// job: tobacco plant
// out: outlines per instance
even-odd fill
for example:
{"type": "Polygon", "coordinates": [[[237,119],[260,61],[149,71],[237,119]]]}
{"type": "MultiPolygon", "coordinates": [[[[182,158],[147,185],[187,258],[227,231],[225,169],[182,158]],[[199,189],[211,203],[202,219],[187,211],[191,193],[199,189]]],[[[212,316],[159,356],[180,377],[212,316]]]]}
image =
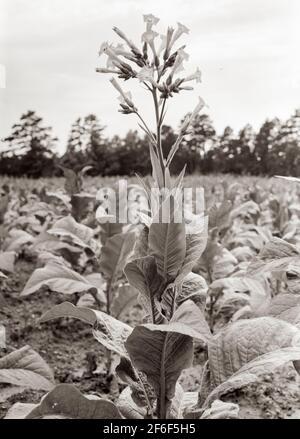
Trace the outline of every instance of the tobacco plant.
{"type": "MultiPolygon", "coordinates": [[[[182,76],[183,63],[189,58],[183,47],[179,47],[179,39],[189,30],[179,22],[177,29],[169,28],[161,38],[161,45],[157,45],[158,33],[154,30],[160,19],[148,14],[144,18],[146,29],[142,36],[142,48],[135,44],[118,28],[113,29],[127,46],[104,43],[99,53],[107,56],[107,67],[96,69],[101,73],[110,73],[124,80],[135,79],[141,82],[153,101],[156,124],[154,131],[148,126],[131,96],[114,77],[111,82],[120,95],[120,112],[137,116],[148,139],[153,173],[151,183],[140,180],[148,201],[148,208],[140,213],[141,227],[128,263],[126,265],[120,248],[119,253],[128,283],[139,292],[139,300],[144,310],[144,322],[133,328],[103,311],[90,309],[65,302],[46,312],[40,322],[45,322],[61,317],[77,318],[91,325],[94,337],[120,360],[115,372],[126,387],[115,403],[102,399],[88,399],[71,385],[57,385],[35,408],[23,406],[23,416],[29,418],[51,417],[164,419],[189,418],[235,418],[239,416],[239,405],[221,401],[223,396],[256,381],[260,375],[291,361],[298,371],[300,358],[299,329],[292,319],[293,312],[274,315],[274,305],[260,313],[255,310],[249,319],[242,319],[243,315],[236,315],[219,328],[215,327],[212,303],[216,305],[222,294],[212,292],[224,289],[224,281],[218,286],[212,284],[221,278],[212,269],[217,260],[221,270],[222,257],[227,265],[224,275],[225,280],[234,272],[238,259],[228,261],[228,253],[224,253],[222,243],[232,224],[242,216],[256,213],[252,203],[232,214],[233,208],[230,199],[210,210],[209,232],[205,212],[193,212],[190,205],[186,210],[182,197],[184,170],[175,178],[171,177],[170,166],[183,138],[189,133],[189,126],[204,104],[201,98],[193,112],[189,114],[179,129],[178,137],[166,158],[162,151],[161,130],[166,114],[166,105],[176,94],[192,88],[188,85],[191,80],[201,81],[199,68],[193,75],[182,76]],[[193,365],[194,347],[200,346],[205,355],[199,389],[195,392],[185,392],[180,383],[181,372],[193,365]],[[209,292],[203,274],[210,286],[209,292]]],[[[247,273],[239,267],[239,278],[229,277],[238,290],[245,279],[256,280],[255,274],[264,270],[282,272],[289,265],[299,263],[299,250],[284,241],[279,243],[271,240],[251,264],[247,273]]],[[[115,279],[116,259],[108,253],[102,262],[107,279],[115,279]]],[[[108,281],[109,298],[113,281],[108,281]]],[[[13,408],[8,417],[15,413],[13,408]]]]}

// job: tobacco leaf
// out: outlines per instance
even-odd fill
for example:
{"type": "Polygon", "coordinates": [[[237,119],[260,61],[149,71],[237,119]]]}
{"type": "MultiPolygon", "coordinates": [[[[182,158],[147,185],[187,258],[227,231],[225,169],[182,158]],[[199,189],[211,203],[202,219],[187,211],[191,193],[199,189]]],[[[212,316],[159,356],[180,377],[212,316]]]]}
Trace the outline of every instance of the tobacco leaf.
{"type": "Polygon", "coordinates": [[[128,356],[127,352],[124,346],[124,343],[133,329],[128,325],[101,311],[89,309],[90,308],[77,307],[67,302],[65,302],[56,306],[44,314],[40,320],[40,322],[46,322],[57,318],[66,317],[72,317],[83,321],[93,326],[93,334],[97,341],[107,349],[121,356],[128,356]]]}
{"type": "Polygon", "coordinates": [[[158,212],[155,216],[149,230],[149,245],[150,255],[155,257],[156,262],[159,274],[169,282],[175,280],[179,273],[183,265],[186,255],[186,243],[185,224],[182,222],[176,222],[175,214],[176,214],[175,200],[173,196],[169,196],[162,204],[158,212]]]}
{"type": "Polygon", "coordinates": [[[38,353],[34,351],[31,347],[26,346],[5,356],[0,359],[0,382],[2,383],[40,390],[46,390],[48,391],[54,387],[54,379],[53,374],[46,362],[42,359],[38,353]]]}
{"type": "Polygon", "coordinates": [[[101,295],[101,289],[98,289],[95,285],[95,281],[91,282],[85,277],[64,265],[52,260],[45,267],[35,270],[27,282],[20,296],[28,296],[38,291],[43,286],[47,286],[50,290],[69,295],[76,293],[85,292],[92,289],[96,289],[101,295]]]}
{"type": "Polygon", "coordinates": [[[26,417],[26,419],[76,419],[122,419],[122,415],[116,406],[110,401],[103,399],[90,399],[82,395],[79,390],[72,385],[68,384],[62,384],[57,386],[43,398],[39,405],[32,410],[26,417]]]}

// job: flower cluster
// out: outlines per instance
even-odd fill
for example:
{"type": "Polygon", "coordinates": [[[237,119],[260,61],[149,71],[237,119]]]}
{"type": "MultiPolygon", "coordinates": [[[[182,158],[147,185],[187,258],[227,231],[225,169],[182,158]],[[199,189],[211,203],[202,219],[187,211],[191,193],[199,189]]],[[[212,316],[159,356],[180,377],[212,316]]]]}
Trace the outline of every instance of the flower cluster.
{"type": "MultiPolygon", "coordinates": [[[[170,27],[167,30],[166,34],[159,35],[154,29],[160,19],[151,14],[143,15],[146,28],[141,37],[142,47],[138,48],[129,38],[126,34],[116,27],[112,28],[115,32],[123,41],[127,45],[121,44],[115,45],[104,42],[101,47],[99,53],[101,57],[104,53],[107,57],[106,67],[96,69],[97,72],[102,73],[116,74],[121,79],[127,80],[131,78],[136,78],[141,82],[146,84],[150,88],[155,87],[160,93],[160,99],[166,99],[183,90],[193,90],[193,88],[185,83],[192,81],[201,82],[201,72],[198,67],[194,73],[183,78],[177,76],[184,71],[184,62],[189,60],[189,56],[185,51],[185,46],[175,48],[177,42],[183,35],[189,33],[189,29],[181,23],[177,23],[177,29],[170,27]]],[[[116,81],[112,84],[116,87],[116,81]]]]}
{"type": "Polygon", "coordinates": [[[161,130],[166,112],[166,101],[175,94],[185,90],[193,90],[190,84],[193,80],[197,83],[201,83],[201,72],[198,67],[193,74],[184,75],[185,62],[189,60],[189,56],[185,50],[185,45],[180,46],[178,42],[183,35],[189,33],[189,29],[181,23],[177,23],[177,28],[168,27],[165,34],[160,35],[156,30],[159,19],[151,14],[143,15],[145,26],[139,47],[122,31],[116,27],[112,28],[124,43],[116,45],[104,42],[100,49],[100,56],[105,55],[107,58],[105,67],[95,69],[100,73],[108,73],[126,81],[135,77],[153,96],[156,120],[156,129],[154,134],[142,117],[134,103],[130,92],[125,92],[115,77],[110,80],[113,86],[119,92],[120,107],[119,111],[125,114],[134,114],[140,119],[140,126],[148,137],[150,144],[150,153],[152,166],[158,186],[162,188],[167,184],[170,164],[184,136],[188,134],[193,120],[205,104],[201,98],[194,110],[187,117],[180,128],[178,137],[171,149],[168,157],[164,157],[161,138],[161,130]]]}

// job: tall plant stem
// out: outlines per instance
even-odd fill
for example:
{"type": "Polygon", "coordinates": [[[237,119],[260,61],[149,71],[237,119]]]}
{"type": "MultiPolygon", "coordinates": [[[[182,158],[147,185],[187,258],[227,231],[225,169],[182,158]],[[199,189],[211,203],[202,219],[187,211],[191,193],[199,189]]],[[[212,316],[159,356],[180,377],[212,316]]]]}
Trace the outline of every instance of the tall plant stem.
{"type": "Polygon", "coordinates": [[[165,167],[163,153],[162,149],[161,136],[161,125],[162,119],[159,110],[159,105],[157,95],[157,91],[154,87],[152,91],[152,92],[154,103],[156,119],[157,131],[157,145],[158,155],[161,167],[163,174],[163,179],[165,184],[165,171],[164,173],[165,167]]]}

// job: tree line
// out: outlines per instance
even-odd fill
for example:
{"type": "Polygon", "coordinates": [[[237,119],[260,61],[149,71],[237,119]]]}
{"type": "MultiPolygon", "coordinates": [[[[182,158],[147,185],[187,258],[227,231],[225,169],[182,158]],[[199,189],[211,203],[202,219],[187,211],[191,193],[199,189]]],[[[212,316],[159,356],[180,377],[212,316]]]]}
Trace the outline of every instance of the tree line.
{"type": "MultiPolygon", "coordinates": [[[[45,125],[43,119],[33,111],[27,111],[12,128],[9,136],[1,140],[0,151],[0,174],[17,177],[24,176],[35,178],[61,175],[60,166],[79,170],[87,165],[92,166],[89,174],[107,176],[140,174],[145,175],[150,173],[151,167],[148,150],[148,139],[136,131],[129,131],[124,138],[116,135],[109,139],[105,134],[105,128],[96,116],[91,114],[83,118],[78,118],[72,125],[65,152],[61,157],[57,153],[58,139],[54,136],[52,128],[45,125]]],[[[187,163],[187,173],[222,173],[264,175],[300,175],[300,109],[296,111],[287,121],[281,121],[277,118],[266,120],[256,133],[249,123],[236,134],[228,125],[221,135],[217,134],[209,115],[198,115],[195,119],[188,135],[182,143],[171,170],[178,173],[187,163]]],[[[162,140],[165,157],[176,140],[176,131],[170,126],[164,125],[162,129],[162,140]]]]}

